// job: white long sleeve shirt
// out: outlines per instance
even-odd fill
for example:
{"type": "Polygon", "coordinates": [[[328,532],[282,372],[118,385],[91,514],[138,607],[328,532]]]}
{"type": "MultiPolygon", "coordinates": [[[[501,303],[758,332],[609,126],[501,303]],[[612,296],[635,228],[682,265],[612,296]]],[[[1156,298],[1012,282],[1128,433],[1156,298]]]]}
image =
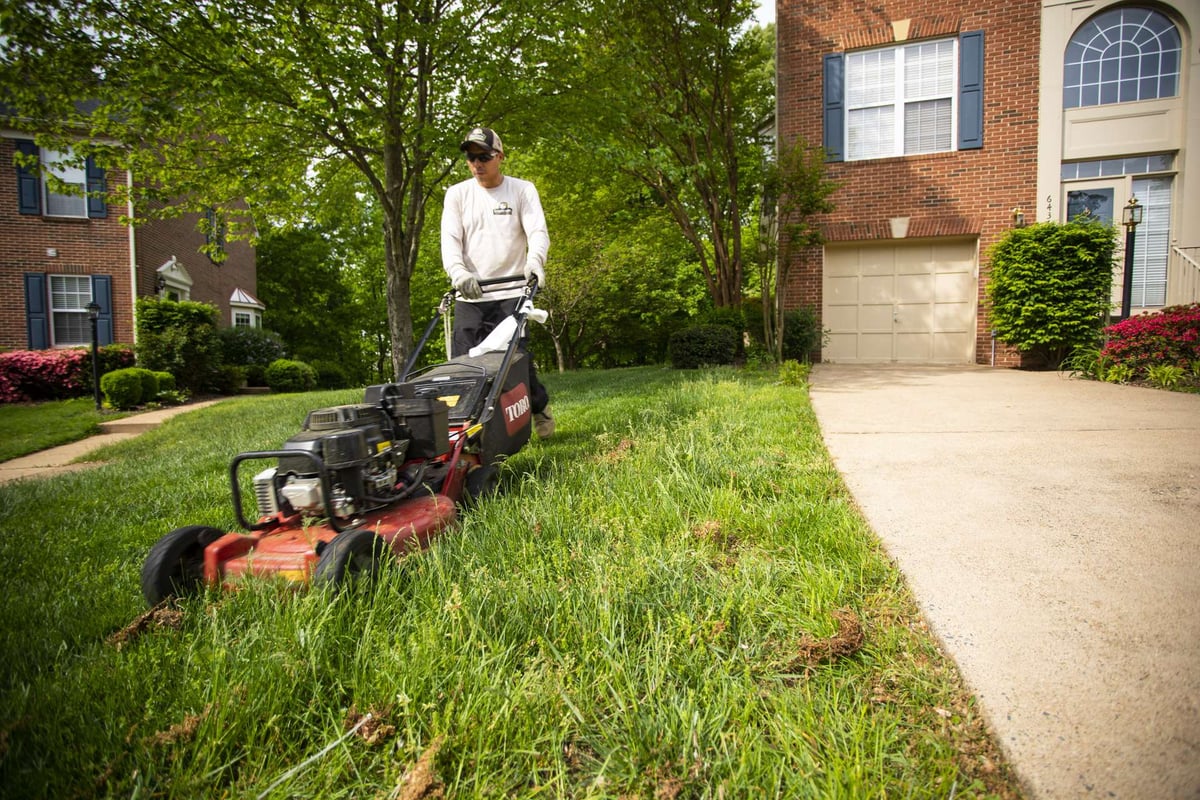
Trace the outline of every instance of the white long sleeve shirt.
{"type": "MultiPolygon", "coordinates": [[[[505,175],[499,186],[488,190],[472,177],[447,189],[441,223],[441,250],[443,267],[453,284],[468,273],[482,279],[523,276],[526,263],[543,269],[550,245],[545,217],[536,188],[531,182],[505,175]]],[[[492,300],[520,296],[523,287],[517,285],[512,289],[487,293],[483,299],[492,300]]]]}

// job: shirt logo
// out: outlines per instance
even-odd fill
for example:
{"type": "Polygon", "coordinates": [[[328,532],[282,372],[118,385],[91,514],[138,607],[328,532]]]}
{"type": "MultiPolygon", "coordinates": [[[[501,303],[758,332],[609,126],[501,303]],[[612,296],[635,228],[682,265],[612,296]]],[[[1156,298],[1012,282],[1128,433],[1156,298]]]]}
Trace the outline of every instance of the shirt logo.
{"type": "Polygon", "coordinates": [[[514,213],[512,207],[506,202],[501,202],[493,211],[493,215],[499,215],[510,216],[514,213]]]}

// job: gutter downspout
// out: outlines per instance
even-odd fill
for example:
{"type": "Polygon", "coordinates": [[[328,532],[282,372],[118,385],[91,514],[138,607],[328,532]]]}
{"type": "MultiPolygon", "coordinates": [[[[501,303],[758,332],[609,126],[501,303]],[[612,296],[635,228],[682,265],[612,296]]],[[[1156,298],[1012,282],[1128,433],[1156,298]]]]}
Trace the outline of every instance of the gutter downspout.
{"type": "Polygon", "coordinates": [[[131,297],[131,319],[133,327],[133,344],[137,345],[137,331],[136,304],[139,296],[137,275],[136,230],[134,215],[134,208],[132,200],[132,172],[127,169],[127,185],[129,192],[127,199],[128,232],[129,244],[130,275],[131,297]]]}

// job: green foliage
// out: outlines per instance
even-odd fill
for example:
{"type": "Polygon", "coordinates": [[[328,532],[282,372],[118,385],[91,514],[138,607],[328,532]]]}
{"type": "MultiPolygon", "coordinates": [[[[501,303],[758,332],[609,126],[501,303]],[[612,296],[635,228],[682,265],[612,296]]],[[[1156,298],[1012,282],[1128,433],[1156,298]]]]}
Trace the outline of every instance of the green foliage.
{"type": "Polygon", "coordinates": [[[338,389],[350,387],[351,383],[344,368],[336,362],[325,360],[315,360],[307,363],[314,371],[316,378],[315,388],[322,389],[338,389]]]}
{"type": "Polygon", "coordinates": [[[188,301],[177,301],[148,297],[137,299],[138,348],[138,365],[150,370],[172,372],[179,387],[193,393],[209,388],[217,378],[217,373],[222,363],[221,340],[218,331],[218,310],[210,304],[188,301]]]}
{"type": "Polygon", "coordinates": [[[791,324],[784,309],[791,268],[798,260],[795,256],[805,248],[818,246],[824,241],[820,229],[811,222],[814,217],[835,210],[830,197],[839,185],[825,177],[827,167],[822,149],[811,147],[805,140],[799,139],[791,143],[779,143],[775,156],[767,162],[762,191],[762,209],[767,223],[757,239],[756,260],[759,272],[761,336],[779,359],[805,357],[822,343],[819,338],[811,343],[789,343],[787,336],[791,324]]]}
{"type": "Polygon", "coordinates": [[[157,390],[159,394],[175,392],[177,388],[177,384],[174,377],[171,373],[163,371],[153,372],[157,382],[157,390]]]}
{"type": "Polygon", "coordinates": [[[706,366],[725,365],[732,364],[736,358],[738,334],[736,330],[724,325],[698,325],[682,329],[671,335],[669,349],[672,366],[677,369],[694,369],[706,366]]]}
{"type": "Polygon", "coordinates": [[[785,360],[779,367],[779,378],[781,383],[785,385],[796,386],[801,386],[806,385],[811,371],[811,365],[808,361],[798,362],[794,360],[785,360]]]}
{"type": "Polygon", "coordinates": [[[1166,364],[1150,365],[1146,371],[1149,382],[1156,387],[1168,390],[1173,390],[1179,387],[1184,377],[1184,370],[1176,365],[1166,364]]]}
{"type": "Polygon", "coordinates": [[[773,34],[748,24],[754,8],[748,3],[725,3],[715,8],[711,2],[688,0],[666,4],[654,0],[588,5],[576,43],[578,54],[561,65],[573,90],[559,94],[566,108],[558,112],[574,121],[576,137],[558,137],[574,144],[569,163],[605,161],[642,184],[653,202],[661,204],[691,247],[714,306],[739,306],[744,284],[743,228],[752,217],[762,167],[763,123],[773,109],[774,91],[770,66],[775,47],[773,34]]]}
{"type": "Polygon", "coordinates": [[[243,385],[247,383],[247,372],[245,367],[224,364],[214,372],[209,384],[212,390],[221,395],[230,395],[237,394],[243,385]]]}
{"type": "Polygon", "coordinates": [[[278,359],[268,366],[265,372],[265,380],[272,391],[283,393],[312,391],[316,386],[317,374],[308,364],[290,359],[278,359]]]}
{"type": "MultiPolygon", "coordinates": [[[[219,329],[219,335],[224,363],[236,366],[245,367],[255,365],[265,367],[275,360],[287,356],[286,351],[278,333],[261,328],[239,326],[219,329]]],[[[261,254],[256,259],[261,274],[262,263],[261,254]]]]}
{"type": "Polygon", "coordinates": [[[1135,375],[1135,371],[1130,365],[1118,363],[1109,366],[1103,374],[1103,380],[1110,383],[1128,383],[1134,379],[1135,375]]]}
{"type": "Polygon", "coordinates": [[[783,331],[783,358],[808,362],[811,358],[811,354],[819,351],[825,340],[825,336],[814,308],[810,306],[804,306],[786,313],[783,331]]]}
{"type": "Polygon", "coordinates": [[[989,314],[998,338],[1049,367],[1058,367],[1077,347],[1094,345],[1111,307],[1112,258],[1115,246],[1115,230],[1096,221],[1077,220],[1063,224],[1047,222],[1009,231],[990,251],[991,272],[988,281],[989,314]]]}
{"type": "Polygon", "coordinates": [[[155,398],[158,392],[157,381],[152,371],[143,368],[132,367],[107,373],[101,377],[101,389],[108,405],[118,409],[130,409],[155,398]]]}

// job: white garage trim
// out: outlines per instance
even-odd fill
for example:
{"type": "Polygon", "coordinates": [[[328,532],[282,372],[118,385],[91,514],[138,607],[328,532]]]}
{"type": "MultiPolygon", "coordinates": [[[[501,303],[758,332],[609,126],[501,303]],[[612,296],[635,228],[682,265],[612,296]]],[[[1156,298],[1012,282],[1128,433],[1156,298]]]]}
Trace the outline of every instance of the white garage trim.
{"type": "Polygon", "coordinates": [[[824,253],[822,320],[828,335],[821,359],[833,363],[895,363],[952,364],[975,363],[978,280],[978,239],[968,238],[826,246],[824,253]]]}

